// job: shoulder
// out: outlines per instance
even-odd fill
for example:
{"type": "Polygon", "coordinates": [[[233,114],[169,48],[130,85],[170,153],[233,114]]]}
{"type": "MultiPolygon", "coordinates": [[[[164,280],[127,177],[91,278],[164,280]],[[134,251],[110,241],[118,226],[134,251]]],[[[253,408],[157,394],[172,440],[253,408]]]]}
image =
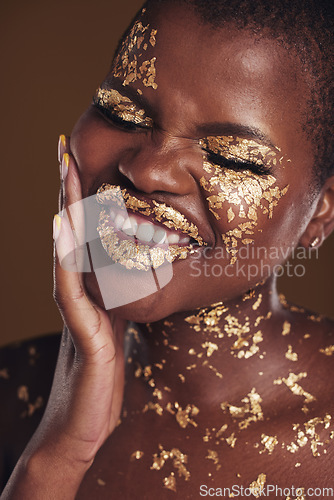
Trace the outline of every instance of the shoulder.
{"type": "Polygon", "coordinates": [[[4,482],[39,423],[45,408],[52,383],[57,358],[61,335],[59,333],[26,341],[11,344],[0,349],[0,399],[2,408],[0,414],[0,461],[3,465],[3,469],[0,473],[1,478],[4,482]]]}

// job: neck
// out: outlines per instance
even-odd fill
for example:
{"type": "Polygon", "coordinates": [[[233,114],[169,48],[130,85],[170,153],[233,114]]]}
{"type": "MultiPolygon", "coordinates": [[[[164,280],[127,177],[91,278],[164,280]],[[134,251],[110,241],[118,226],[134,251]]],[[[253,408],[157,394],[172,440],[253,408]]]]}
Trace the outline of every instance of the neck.
{"type": "Polygon", "coordinates": [[[136,339],[138,350],[143,352],[134,360],[135,378],[144,378],[146,385],[146,389],[151,388],[151,402],[160,412],[159,407],[175,411],[180,407],[184,408],[190,405],[212,413],[213,408],[217,408],[222,401],[245,397],[256,383],[262,378],[267,364],[271,362],[268,351],[273,349],[273,338],[282,328],[284,321],[284,312],[278,298],[273,281],[269,280],[237,300],[217,304],[186,313],[178,313],[166,319],[145,326],[141,325],[142,339],[136,339]]]}

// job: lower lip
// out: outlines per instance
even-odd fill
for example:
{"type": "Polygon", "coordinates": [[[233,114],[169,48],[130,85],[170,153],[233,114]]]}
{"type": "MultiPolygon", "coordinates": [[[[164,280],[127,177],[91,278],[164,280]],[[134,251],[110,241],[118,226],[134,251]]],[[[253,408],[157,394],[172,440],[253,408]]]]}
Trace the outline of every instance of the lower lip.
{"type": "Polygon", "coordinates": [[[101,210],[99,218],[99,224],[97,230],[103,247],[107,254],[113,261],[122,265],[128,269],[135,269],[145,271],[158,268],[164,264],[170,264],[176,260],[181,260],[187,258],[189,254],[193,249],[193,245],[189,244],[186,246],[178,244],[153,244],[153,242],[147,243],[140,242],[133,237],[127,235],[121,231],[116,229],[110,216],[106,210],[101,210]]]}

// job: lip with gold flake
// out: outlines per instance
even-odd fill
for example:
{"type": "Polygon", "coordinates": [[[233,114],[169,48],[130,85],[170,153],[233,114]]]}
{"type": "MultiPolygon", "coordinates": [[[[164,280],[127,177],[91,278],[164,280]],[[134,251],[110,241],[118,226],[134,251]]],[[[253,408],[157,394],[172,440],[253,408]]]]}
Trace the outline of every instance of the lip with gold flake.
{"type": "Polygon", "coordinates": [[[178,259],[186,259],[196,246],[201,246],[205,244],[198,232],[198,228],[192,223],[187,220],[185,216],[175,209],[163,203],[159,203],[154,200],[147,202],[129,194],[126,189],[104,183],[97,192],[97,200],[103,207],[100,213],[98,226],[97,230],[101,240],[103,248],[112,259],[129,269],[133,268],[145,271],[158,268],[165,263],[171,263],[178,259]],[[123,210],[125,206],[127,213],[123,210]]]}

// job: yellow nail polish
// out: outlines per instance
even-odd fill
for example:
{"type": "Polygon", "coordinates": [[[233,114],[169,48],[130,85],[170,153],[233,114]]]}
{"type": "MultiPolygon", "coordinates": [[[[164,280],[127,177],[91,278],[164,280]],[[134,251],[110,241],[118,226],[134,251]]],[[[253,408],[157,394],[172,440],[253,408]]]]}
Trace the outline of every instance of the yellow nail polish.
{"type": "Polygon", "coordinates": [[[66,138],[63,134],[59,136],[58,145],[58,161],[60,164],[62,160],[63,150],[66,149],[66,138]]]}
{"type": "Polygon", "coordinates": [[[70,158],[68,153],[63,154],[63,158],[61,166],[61,176],[63,181],[64,181],[68,173],[68,170],[70,158]]]}
{"type": "Polygon", "coordinates": [[[70,158],[68,153],[65,153],[63,156],[67,169],[69,166],[69,164],[70,158]]]}
{"type": "Polygon", "coordinates": [[[55,216],[54,214],[53,225],[53,237],[55,241],[56,241],[59,235],[61,227],[61,218],[57,213],[55,216]]]}

